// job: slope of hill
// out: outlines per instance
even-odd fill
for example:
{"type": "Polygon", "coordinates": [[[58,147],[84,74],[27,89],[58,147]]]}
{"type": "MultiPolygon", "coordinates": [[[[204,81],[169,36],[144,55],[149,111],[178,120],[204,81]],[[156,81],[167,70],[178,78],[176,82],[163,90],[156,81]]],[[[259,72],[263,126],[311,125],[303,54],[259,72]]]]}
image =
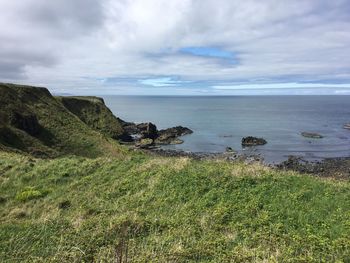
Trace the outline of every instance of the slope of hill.
{"type": "Polygon", "coordinates": [[[123,136],[124,132],[120,119],[116,118],[110,110],[106,106],[102,98],[94,97],[56,97],[56,98],[61,101],[66,108],[75,115],[86,124],[94,129],[99,131],[107,136],[117,140],[123,136]]]}
{"type": "MultiPolygon", "coordinates": [[[[36,156],[45,156],[52,157],[64,154],[71,154],[94,157],[106,154],[111,155],[118,154],[121,148],[109,136],[105,136],[91,128],[91,122],[84,123],[82,115],[76,116],[61,103],[62,99],[57,99],[52,96],[47,89],[43,88],[25,86],[9,84],[0,84],[0,142],[2,149],[22,151],[30,153],[36,156]]],[[[109,116],[105,109],[104,115],[99,115],[101,124],[97,125],[96,130],[103,129],[103,123],[110,123],[113,115],[109,116]]],[[[116,126],[116,130],[111,131],[115,134],[122,133],[120,126],[116,126]]],[[[90,101],[82,99],[81,103],[83,104],[90,101]]],[[[96,117],[92,116],[92,121],[96,121],[96,117]]],[[[95,106],[95,101],[90,103],[95,106]]],[[[113,125],[118,123],[114,121],[113,125]]]]}
{"type": "Polygon", "coordinates": [[[124,159],[103,158],[91,159],[80,157],[58,158],[50,160],[37,159],[15,154],[0,153],[0,262],[7,262],[350,262],[350,185],[348,181],[339,181],[299,175],[291,172],[283,172],[258,165],[212,161],[197,161],[186,158],[170,158],[152,157],[135,153],[124,159]]]}

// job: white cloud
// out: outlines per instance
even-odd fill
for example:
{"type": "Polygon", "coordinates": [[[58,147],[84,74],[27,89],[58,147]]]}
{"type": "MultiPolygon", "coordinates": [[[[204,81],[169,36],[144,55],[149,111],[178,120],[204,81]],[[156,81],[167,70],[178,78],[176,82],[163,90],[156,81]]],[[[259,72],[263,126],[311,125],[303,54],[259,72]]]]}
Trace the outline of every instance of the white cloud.
{"type": "MultiPolygon", "coordinates": [[[[255,83],[296,82],[300,81],[346,83],[350,83],[350,5],[347,0],[284,0],[248,0],[244,1],[234,0],[103,0],[55,1],[33,0],[14,1],[0,0],[0,7],[3,14],[0,18],[0,39],[2,47],[0,51],[0,80],[44,85],[54,90],[74,88],[89,88],[95,92],[105,87],[106,83],[95,79],[126,78],[140,80],[140,84],[159,87],[181,86],[188,81],[207,81],[221,83],[255,83]],[[237,60],[237,64],[231,64],[209,58],[181,54],[176,51],[185,47],[218,47],[225,51],[234,53],[237,60]],[[167,78],[163,76],[177,76],[176,80],[167,78]]],[[[130,89],[138,89],[137,85],[130,84],[130,89]]]]}

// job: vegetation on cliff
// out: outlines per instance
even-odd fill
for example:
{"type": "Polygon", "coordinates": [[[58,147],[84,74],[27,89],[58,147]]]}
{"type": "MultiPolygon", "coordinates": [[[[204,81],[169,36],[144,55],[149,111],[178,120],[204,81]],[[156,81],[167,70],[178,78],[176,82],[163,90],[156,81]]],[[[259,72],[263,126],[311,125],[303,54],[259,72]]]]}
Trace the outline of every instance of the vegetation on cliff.
{"type": "MultiPolygon", "coordinates": [[[[65,154],[72,154],[81,156],[94,157],[105,155],[116,155],[120,154],[118,147],[112,147],[116,142],[108,136],[97,131],[91,127],[89,121],[84,122],[65,107],[60,100],[52,96],[47,89],[43,88],[24,86],[9,84],[0,84],[0,145],[3,150],[14,151],[27,152],[36,156],[49,157],[53,157],[65,154]]],[[[112,118],[116,118],[110,112],[110,116],[99,107],[104,114],[98,115],[98,112],[91,113],[91,118],[96,119],[100,115],[100,123],[110,123],[112,118]]],[[[119,131],[119,126],[116,126],[115,132],[119,131]]],[[[97,129],[103,129],[101,124],[97,129]]],[[[96,103],[91,100],[91,104],[96,103]]],[[[86,102],[83,99],[82,104],[86,102]]]]}
{"type": "Polygon", "coordinates": [[[66,108],[75,115],[86,124],[90,127],[114,139],[119,139],[123,135],[124,131],[122,125],[122,121],[114,116],[112,112],[107,108],[102,98],[94,97],[83,97],[57,97],[57,99],[61,101],[66,108]]]}

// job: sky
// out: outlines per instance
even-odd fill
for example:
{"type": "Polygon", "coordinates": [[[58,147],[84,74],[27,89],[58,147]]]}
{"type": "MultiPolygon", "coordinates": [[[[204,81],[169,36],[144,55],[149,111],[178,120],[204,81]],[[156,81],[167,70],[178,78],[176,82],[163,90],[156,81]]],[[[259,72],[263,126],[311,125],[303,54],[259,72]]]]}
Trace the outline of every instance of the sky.
{"type": "Polygon", "coordinates": [[[350,0],[147,0],[0,0],[0,82],[19,83],[47,87],[54,93],[61,94],[104,95],[108,94],[129,95],[228,95],[327,94],[350,95],[350,0]]]}

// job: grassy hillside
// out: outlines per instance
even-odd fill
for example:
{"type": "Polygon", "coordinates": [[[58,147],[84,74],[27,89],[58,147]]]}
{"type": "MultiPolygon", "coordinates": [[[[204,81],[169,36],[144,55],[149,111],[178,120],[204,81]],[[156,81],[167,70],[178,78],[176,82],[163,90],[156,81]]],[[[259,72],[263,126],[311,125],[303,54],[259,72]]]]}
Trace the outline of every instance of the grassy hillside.
{"type": "Polygon", "coordinates": [[[16,154],[0,153],[0,262],[237,262],[350,262],[350,183],[299,175],[294,173],[277,171],[257,165],[232,164],[227,162],[197,161],[184,158],[157,158],[133,153],[124,158],[101,158],[65,157],[48,160],[43,160],[16,154]]]}
{"type": "Polygon", "coordinates": [[[57,97],[57,99],[61,101],[65,107],[75,115],[81,120],[89,126],[114,139],[119,139],[123,135],[124,131],[120,120],[114,116],[112,112],[106,107],[102,98],[94,97],[57,97]]]}
{"type": "MultiPolygon", "coordinates": [[[[90,157],[94,157],[102,155],[118,155],[121,148],[117,146],[116,142],[108,137],[94,130],[65,108],[63,104],[52,96],[47,89],[41,88],[0,83],[0,147],[11,151],[15,150],[25,152],[39,156],[45,156],[52,157],[64,154],[71,154],[90,157]]],[[[101,121],[104,121],[105,115],[101,115],[101,121]]]]}

